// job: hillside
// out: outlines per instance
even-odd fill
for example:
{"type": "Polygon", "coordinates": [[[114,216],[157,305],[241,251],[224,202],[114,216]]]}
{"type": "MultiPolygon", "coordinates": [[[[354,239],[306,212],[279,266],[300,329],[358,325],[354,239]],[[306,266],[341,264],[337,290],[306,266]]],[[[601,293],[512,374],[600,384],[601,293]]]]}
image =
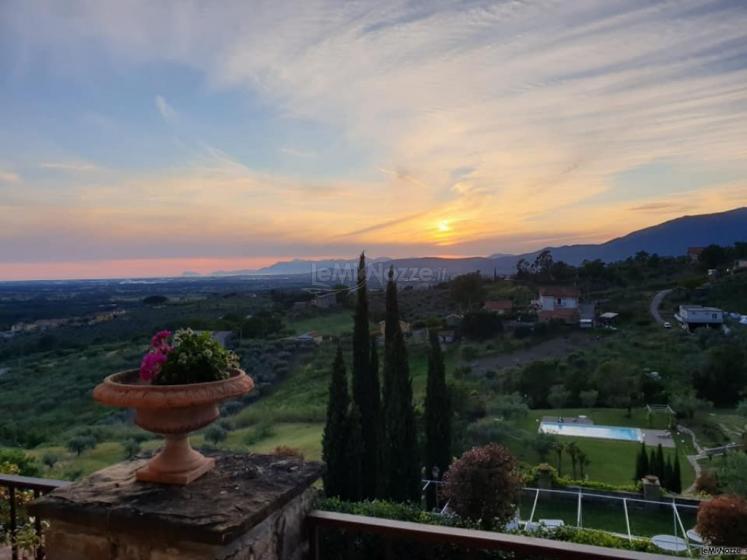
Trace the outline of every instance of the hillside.
{"type": "MultiPolygon", "coordinates": [[[[747,239],[747,206],[724,212],[691,216],[685,216],[627,234],[600,244],[583,244],[548,247],[555,259],[574,265],[580,264],[585,260],[601,259],[606,262],[623,260],[641,251],[667,256],[685,255],[688,247],[715,244],[727,246],[747,239]]],[[[540,250],[518,255],[494,254],[488,257],[443,258],[437,257],[418,257],[393,259],[383,258],[372,259],[371,263],[387,266],[391,264],[401,270],[429,269],[436,277],[453,276],[478,271],[483,275],[508,274],[515,271],[517,262],[521,259],[533,260],[540,250]]],[[[277,263],[255,271],[236,271],[215,273],[221,275],[260,274],[265,275],[301,275],[310,274],[314,266],[317,270],[354,265],[358,259],[338,259],[322,260],[294,259],[277,263]]],[[[376,284],[376,274],[372,281],[376,284]]]]}

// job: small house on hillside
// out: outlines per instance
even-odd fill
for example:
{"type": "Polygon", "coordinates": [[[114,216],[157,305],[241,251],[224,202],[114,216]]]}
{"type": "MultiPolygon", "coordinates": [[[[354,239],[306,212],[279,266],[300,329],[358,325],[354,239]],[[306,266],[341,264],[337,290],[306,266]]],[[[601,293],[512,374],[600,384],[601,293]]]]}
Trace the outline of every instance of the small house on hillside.
{"type": "Polygon", "coordinates": [[[555,319],[564,321],[567,323],[577,323],[579,319],[579,305],[580,293],[578,289],[574,287],[560,286],[540,287],[538,299],[534,303],[538,311],[538,317],[540,321],[549,321],[555,319]]]}
{"type": "Polygon", "coordinates": [[[678,315],[680,319],[687,327],[691,331],[696,328],[705,326],[708,327],[719,328],[723,325],[724,319],[722,310],[714,307],[706,307],[698,305],[680,305],[678,315]]]}
{"type": "Polygon", "coordinates": [[[509,299],[501,299],[499,300],[491,300],[485,302],[483,308],[488,311],[494,312],[500,315],[510,314],[513,309],[513,302],[509,299]]]}

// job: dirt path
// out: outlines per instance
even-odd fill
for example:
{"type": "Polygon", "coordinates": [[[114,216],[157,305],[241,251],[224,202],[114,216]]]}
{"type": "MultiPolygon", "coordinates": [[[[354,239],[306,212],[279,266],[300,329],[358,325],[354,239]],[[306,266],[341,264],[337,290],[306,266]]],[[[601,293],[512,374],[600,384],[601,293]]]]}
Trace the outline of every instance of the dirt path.
{"type": "Polygon", "coordinates": [[[691,438],[694,446],[696,448],[697,454],[691,455],[687,455],[687,459],[693,468],[695,473],[695,478],[692,484],[682,492],[683,495],[690,494],[695,494],[695,481],[700,475],[702,471],[701,465],[698,463],[698,459],[705,457],[703,450],[697,441],[694,432],[685,426],[679,425],[676,428],[682,433],[688,434],[691,438]]]}
{"type": "Polygon", "coordinates": [[[480,372],[491,370],[496,371],[524,365],[540,360],[561,358],[577,350],[589,347],[598,342],[598,337],[591,333],[573,333],[573,334],[548,340],[526,349],[506,354],[497,354],[478,358],[470,362],[473,371],[480,372]]]}
{"type": "Polygon", "coordinates": [[[666,290],[662,290],[655,294],[651,301],[650,306],[650,312],[652,316],[657,323],[662,324],[665,322],[660,313],[660,307],[663,300],[672,290],[668,289],[666,290]]]}

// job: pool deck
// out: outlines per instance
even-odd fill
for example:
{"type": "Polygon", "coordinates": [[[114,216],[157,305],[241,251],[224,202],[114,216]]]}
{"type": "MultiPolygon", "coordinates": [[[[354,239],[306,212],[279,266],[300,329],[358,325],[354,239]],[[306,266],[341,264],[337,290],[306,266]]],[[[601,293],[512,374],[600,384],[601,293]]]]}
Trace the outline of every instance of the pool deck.
{"type": "Polygon", "coordinates": [[[576,417],[569,417],[547,416],[543,416],[540,422],[553,423],[560,423],[572,425],[594,425],[594,422],[590,418],[586,417],[582,418],[576,417]]]}
{"type": "Polygon", "coordinates": [[[663,448],[675,448],[675,443],[669,432],[665,430],[658,430],[641,428],[644,437],[644,441],[647,446],[657,447],[660,443],[663,448]]]}

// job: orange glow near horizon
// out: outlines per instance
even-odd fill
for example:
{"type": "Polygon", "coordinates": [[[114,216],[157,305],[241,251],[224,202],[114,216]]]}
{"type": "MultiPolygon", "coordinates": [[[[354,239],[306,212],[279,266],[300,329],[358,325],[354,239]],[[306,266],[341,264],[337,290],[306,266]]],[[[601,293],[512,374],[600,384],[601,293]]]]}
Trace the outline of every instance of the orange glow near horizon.
{"type": "Polygon", "coordinates": [[[278,258],[266,257],[250,258],[237,257],[233,258],[181,258],[102,260],[53,262],[17,263],[2,263],[0,270],[0,281],[88,279],[117,278],[165,277],[177,277],[186,272],[195,272],[201,274],[208,274],[222,270],[256,269],[276,263],[278,258]]]}

